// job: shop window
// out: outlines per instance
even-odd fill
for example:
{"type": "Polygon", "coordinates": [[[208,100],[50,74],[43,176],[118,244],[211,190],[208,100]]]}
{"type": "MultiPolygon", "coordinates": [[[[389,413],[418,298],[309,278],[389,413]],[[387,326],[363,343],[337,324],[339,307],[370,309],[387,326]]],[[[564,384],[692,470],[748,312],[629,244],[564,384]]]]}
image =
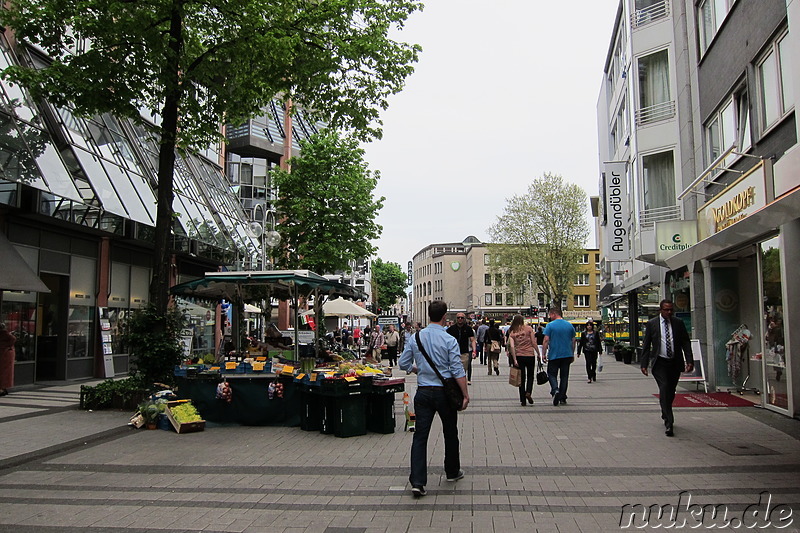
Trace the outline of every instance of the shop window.
{"type": "Polygon", "coordinates": [[[788,409],[788,398],[783,307],[779,239],[775,238],[760,244],[761,262],[761,273],[763,282],[764,322],[764,343],[761,355],[764,366],[765,392],[767,404],[783,409],[788,409]]]}

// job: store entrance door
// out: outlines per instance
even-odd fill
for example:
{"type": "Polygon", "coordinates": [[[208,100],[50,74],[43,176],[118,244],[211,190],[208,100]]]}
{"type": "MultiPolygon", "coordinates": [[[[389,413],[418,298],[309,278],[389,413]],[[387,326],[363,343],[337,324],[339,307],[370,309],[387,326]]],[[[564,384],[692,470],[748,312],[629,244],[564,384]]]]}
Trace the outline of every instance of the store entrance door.
{"type": "Polygon", "coordinates": [[[39,326],[37,330],[36,361],[36,381],[66,380],[66,355],[67,321],[69,286],[69,277],[64,275],[41,273],[40,277],[50,290],[50,293],[40,293],[38,306],[39,326]]]}

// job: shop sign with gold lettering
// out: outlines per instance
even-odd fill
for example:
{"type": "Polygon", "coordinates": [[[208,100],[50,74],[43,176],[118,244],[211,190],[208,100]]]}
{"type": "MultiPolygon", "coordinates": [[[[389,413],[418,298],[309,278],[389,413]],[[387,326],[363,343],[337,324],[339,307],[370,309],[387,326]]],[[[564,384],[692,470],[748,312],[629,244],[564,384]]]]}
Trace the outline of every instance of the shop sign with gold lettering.
{"type": "Polygon", "coordinates": [[[766,191],[763,164],[759,164],[711,200],[698,210],[698,224],[699,236],[701,240],[731,226],[744,219],[760,208],[766,205],[766,191]]]}

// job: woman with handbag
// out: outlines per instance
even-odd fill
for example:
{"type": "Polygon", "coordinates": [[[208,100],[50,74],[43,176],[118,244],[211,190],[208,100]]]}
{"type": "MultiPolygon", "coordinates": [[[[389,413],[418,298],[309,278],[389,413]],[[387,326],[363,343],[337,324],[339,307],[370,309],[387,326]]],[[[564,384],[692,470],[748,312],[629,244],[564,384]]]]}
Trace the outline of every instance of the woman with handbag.
{"type": "Polygon", "coordinates": [[[588,321],[585,329],[582,333],[577,348],[578,358],[583,353],[585,357],[588,383],[596,382],[596,376],[598,356],[602,343],[602,339],[599,333],[595,331],[593,321],[588,321]]]}
{"type": "Polygon", "coordinates": [[[502,349],[505,344],[503,334],[494,320],[490,320],[489,324],[489,328],[485,333],[485,338],[484,343],[486,344],[485,348],[487,355],[488,376],[492,374],[492,368],[498,376],[499,374],[499,359],[502,349]]]}
{"type": "Polygon", "coordinates": [[[520,315],[515,315],[509,329],[509,342],[508,347],[514,367],[521,369],[521,382],[519,388],[519,394],[521,405],[526,407],[526,403],[533,404],[532,395],[536,370],[536,361],[540,354],[536,340],[534,331],[532,327],[524,323],[524,318],[520,315]]]}

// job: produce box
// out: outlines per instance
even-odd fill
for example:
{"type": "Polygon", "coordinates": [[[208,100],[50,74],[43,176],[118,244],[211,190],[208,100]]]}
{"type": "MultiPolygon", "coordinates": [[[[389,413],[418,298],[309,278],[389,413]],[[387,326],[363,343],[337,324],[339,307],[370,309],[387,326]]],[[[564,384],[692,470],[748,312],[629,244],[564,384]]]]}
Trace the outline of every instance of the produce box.
{"type": "Polygon", "coordinates": [[[166,415],[171,425],[172,425],[176,432],[180,434],[194,432],[203,431],[205,427],[205,420],[181,423],[177,421],[172,411],[173,408],[186,403],[192,403],[188,400],[179,400],[177,401],[172,401],[167,403],[166,415]]]}
{"type": "Polygon", "coordinates": [[[341,378],[327,379],[323,379],[320,385],[322,395],[344,396],[351,395],[358,395],[368,392],[371,382],[371,378],[366,378],[363,377],[351,380],[341,378]]]}
{"type": "Polygon", "coordinates": [[[384,380],[374,379],[372,385],[372,392],[378,394],[393,394],[405,391],[404,385],[405,383],[405,378],[395,378],[393,379],[382,379],[384,380]]]}

